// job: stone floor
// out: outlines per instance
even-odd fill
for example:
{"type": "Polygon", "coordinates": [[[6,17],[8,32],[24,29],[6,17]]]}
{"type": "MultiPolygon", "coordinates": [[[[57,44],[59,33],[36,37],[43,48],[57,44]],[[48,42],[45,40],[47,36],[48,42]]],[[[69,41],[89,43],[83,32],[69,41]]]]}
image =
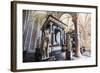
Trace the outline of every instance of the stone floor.
{"type": "MultiPolygon", "coordinates": [[[[50,57],[47,59],[41,61],[63,61],[66,60],[66,56],[65,58],[66,53],[61,51],[62,50],[58,49],[56,50],[52,50],[52,53],[50,53],[50,57]]],[[[36,61],[35,58],[35,54],[33,53],[26,53],[28,54],[24,55],[23,60],[23,62],[40,62],[40,61],[36,61]]],[[[80,59],[83,58],[87,58],[91,57],[91,55],[90,51],[85,51],[84,53],[83,51],[82,57],[80,59]]],[[[71,57],[71,60],[76,60],[80,58],[75,57],[73,53],[72,59],[71,57]]]]}

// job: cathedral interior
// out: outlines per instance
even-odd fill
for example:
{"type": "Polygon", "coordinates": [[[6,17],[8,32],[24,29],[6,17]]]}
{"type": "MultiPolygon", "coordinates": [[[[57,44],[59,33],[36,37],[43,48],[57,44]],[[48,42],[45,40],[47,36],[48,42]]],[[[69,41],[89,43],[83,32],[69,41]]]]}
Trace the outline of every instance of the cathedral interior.
{"type": "Polygon", "coordinates": [[[89,13],[71,12],[65,12],[47,11],[41,11],[27,10],[23,10],[23,62],[34,62],[51,61],[62,61],[73,60],[77,60],[79,58],[87,58],[91,57],[91,14],[89,13]]]}

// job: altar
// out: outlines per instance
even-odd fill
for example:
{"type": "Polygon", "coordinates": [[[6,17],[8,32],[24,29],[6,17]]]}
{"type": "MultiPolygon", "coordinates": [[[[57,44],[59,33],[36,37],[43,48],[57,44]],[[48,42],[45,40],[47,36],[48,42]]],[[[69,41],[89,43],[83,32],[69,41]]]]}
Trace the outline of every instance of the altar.
{"type": "Polygon", "coordinates": [[[67,29],[67,25],[60,21],[54,17],[50,15],[49,15],[47,19],[43,25],[41,29],[41,34],[42,32],[41,39],[41,43],[42,55],[42,59],[46,59],[49,58],[50,55],[49,54],[53,51],[62,50],[66,51],[67,47],[68,47],[67,44],[68,43],[67,40],[68,36],[67,38],[67,32],[64,30],[67,29]]]}

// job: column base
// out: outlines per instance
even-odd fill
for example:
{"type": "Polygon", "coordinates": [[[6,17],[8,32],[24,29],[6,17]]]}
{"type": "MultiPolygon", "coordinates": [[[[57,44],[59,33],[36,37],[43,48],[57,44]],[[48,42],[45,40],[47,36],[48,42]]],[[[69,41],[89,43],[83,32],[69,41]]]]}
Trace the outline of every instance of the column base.
{"type": "Polygon", "coordinates": [[[82,57],[82,54],[80,53],[76,54],[75,53],[75,57],[82,57]]]}

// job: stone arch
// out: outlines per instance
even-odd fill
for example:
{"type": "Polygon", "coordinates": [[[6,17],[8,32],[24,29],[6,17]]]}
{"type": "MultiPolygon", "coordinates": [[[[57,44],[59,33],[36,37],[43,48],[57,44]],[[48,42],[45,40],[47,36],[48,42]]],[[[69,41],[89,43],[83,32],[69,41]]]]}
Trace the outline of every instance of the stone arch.
{"type": "Polygon", "coordinates": [[[67,32],[73,30],[74,30],[74,23],[73,23],[71,14],[67,13],[65,13],[61,15],[60,20],[61,21],[67,25],[68,25],[66,32],[67,30],[67,32]]]}

